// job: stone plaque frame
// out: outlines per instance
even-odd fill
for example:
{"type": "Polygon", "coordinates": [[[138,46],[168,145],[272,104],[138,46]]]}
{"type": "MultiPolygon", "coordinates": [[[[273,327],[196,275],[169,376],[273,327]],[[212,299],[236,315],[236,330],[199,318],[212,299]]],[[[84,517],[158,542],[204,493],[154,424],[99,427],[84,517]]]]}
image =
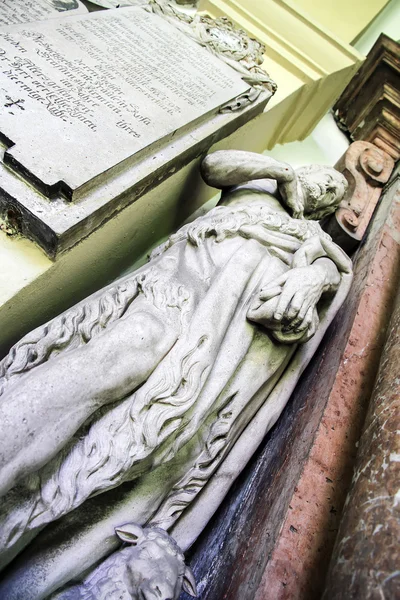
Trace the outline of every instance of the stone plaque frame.
{"type": "MultiPolygon", "coordinates": [[[[191,16],[177,12],[171,5],[157,0],[151,0],[147,6],[138,8],[119,9],[118,14],[133,10],[145,10],[170,23],[200,46],[199,51],[203,53],[205,49],[221,60],[236,79],[246,91],[192,121],[187,125],[152,143],[142,151],[133,153],[126,158],[112,165],[74,190],[62,180],[55,186],[46,186],[36,174],[13,156],[14,140],[9,139],[0,128],[0,138],[3,148],[0,158],[0,215],[25,236],[36,241],[51,258],[72,247],[110,218],[208,149],[213,144],[232,133],[239,127],[261,112],[276,89],[276,85],[259,66],[263,60],[264,47],[259,42],[248,37],[244,31],[238,30],[225,18],[215,19],[199,15],[191,16]]],[[[88,18],[94,18],[112,11],[94,13],[88,18]]],[[[38,162],[38,170],[45,173],[45,167],[38,162]]]]}

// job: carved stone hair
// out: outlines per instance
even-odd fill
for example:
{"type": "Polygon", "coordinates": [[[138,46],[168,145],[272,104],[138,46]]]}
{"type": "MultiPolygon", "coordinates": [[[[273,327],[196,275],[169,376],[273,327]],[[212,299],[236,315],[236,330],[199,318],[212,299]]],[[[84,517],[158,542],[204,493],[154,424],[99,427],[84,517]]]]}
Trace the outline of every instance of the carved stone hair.
{"type": "Polygon", "coordinates": [[[300,168],[296,170],[297,177],[303,188],[306,190],[308,203],[310,210],[306,217],[307,219],[318,220],[335,211],[345,194],[348,186],[348,183],[344,175],[332,167],[320,165],[312,164],[300,168]],[[322,172],[331,175],[336,182],[343,188],[340,194],[322,190],[320,185],[312,180],[309,176],[313,174],[322,172]],[[318,209],[318,203],[322,194],[330,194],[331,194],[332,201],[329,206],[318,209]]]}

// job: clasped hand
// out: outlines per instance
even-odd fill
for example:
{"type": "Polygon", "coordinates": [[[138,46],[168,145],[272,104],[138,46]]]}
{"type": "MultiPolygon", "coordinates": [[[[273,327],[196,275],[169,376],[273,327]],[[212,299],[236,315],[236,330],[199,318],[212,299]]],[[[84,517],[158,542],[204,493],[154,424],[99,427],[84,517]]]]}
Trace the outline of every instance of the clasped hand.
{"type": "Polygon", "coordinates": [[[283,327],[288,330],[300,332],[312,326],[315,308],[327,284],[325,270],[319,264],[291,269],[260,290],[258,297],[251,307],[248,314],[249,318],[272,329],[278,329],[283,327]]]}

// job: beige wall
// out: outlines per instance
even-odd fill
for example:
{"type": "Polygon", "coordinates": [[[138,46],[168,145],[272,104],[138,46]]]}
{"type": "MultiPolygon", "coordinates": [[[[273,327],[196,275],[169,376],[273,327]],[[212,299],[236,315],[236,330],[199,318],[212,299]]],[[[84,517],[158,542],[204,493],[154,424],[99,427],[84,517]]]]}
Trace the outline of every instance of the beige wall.
{"type": "MultiPolygon", "coordinates": [[[[267,153],[279,160],[284,160],[295,166],[313,163],[319,163],[333,166],[346,150],[349,144],[348,138],[338,129],[332,115],[328,112],[308,137],[301,141],[276,146],[267,153]]],[[[381,33],[384,33],[395,40],[400,39],[400,0],[391,0],[384,9],[354,45],[357,50],[364,54],[368,53],[381,33]]],[[[303,3],[309,0],[295,0],[303,3]]]]}
{"type": "Polygon", "coordinates": [[[381,33],[384,33],[393,39],[397,41],[400,39],[400,0],[391,0],[371,25],[357,40],[354,44],[354,47],[360,52],[365,55],[368,53],[381,33]]]}
{"type": "Polygon", "coordinates": [[[353,42],[371,23],[384,7],[388,4],[388,0],[283,0],[283,4],[294,6],[303,10],[314,19],[341,39],[349,43],[353,42]]]}

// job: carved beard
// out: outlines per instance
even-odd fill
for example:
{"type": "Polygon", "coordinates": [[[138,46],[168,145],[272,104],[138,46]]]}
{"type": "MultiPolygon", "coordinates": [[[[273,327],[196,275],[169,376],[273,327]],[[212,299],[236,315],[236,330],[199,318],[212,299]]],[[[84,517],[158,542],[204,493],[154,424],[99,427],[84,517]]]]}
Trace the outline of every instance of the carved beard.
{"type": "Polygon", "coordinates": [[[305,219],[319,220],[336,210],[338,202],[336,202],[337,198],[336,194],[332,191],[328,191],[322,186],[309,180],[306,176],[299,174],[297,176],[304,191],[307,201],[307,214],[305,214],[305,219]],[[328,206],[321,208],[318,207],[319,200],[327,195],[330,199],[330,202],[328,206]]]}
{"type": "Polygon", "coordinates": [[[318,184],[311,181],[305,176],[301,174],[298,174],[298,178],[300,182],[303,189],[304,189],[307,200],[307,204],[310,209],[314,211],[317,207],[318,201],[323,193],[320,186],[318,184]]]}

